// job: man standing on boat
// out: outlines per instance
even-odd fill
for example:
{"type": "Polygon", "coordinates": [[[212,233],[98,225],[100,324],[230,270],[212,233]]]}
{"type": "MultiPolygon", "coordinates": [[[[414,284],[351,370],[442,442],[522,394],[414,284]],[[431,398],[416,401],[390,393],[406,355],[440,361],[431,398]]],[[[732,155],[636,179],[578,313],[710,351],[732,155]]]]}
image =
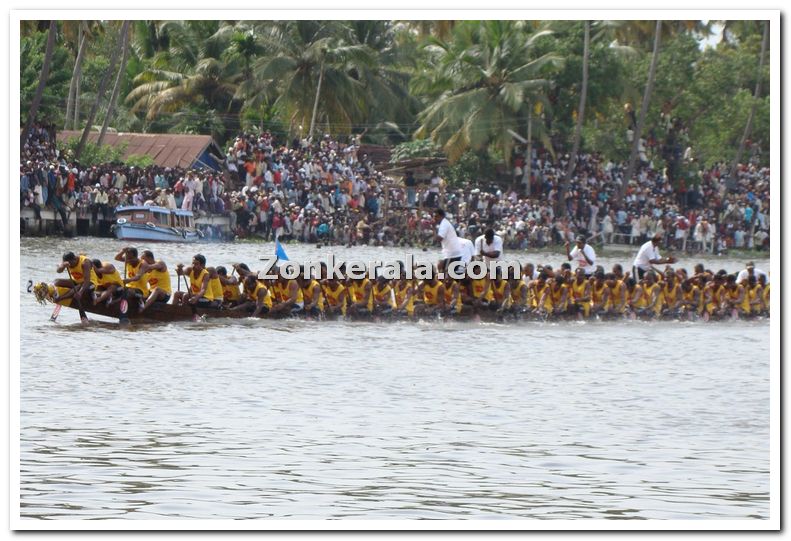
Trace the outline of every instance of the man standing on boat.
{"type": "Polygon", "coordinates": [[[489,228],[475,240],[475,255],[482,257],[483,261],[487,263],[500,259],[503,252],[503,239],[498,235],[496,235],[493,229],[489,228]]]}
{"type": "Polygon", "coordinates": [[[568,261],[577,261],[577,268],[581,268],[584,272],[586,276],[592,276],[596,268],[595,264],[596,256],[594,249],[586,243],[586,239],[584,235],[578,235],[576,238],[576,246],[570,250],[570,243],[566,240],[565,245],[568,261]]]}
{"type": "Polygon", "coordinates": [[[445,211],[441,208],[437,208],[434,212],[434,221],[437,226],[437,231],[436,238],[440,241],[442,248],[442,259],[439,265],[441,271],[444,271],[451,262],[460,261],[462,256],[462,249],[454,227],[446,217],[445,211]]]}
{"type": "Polygon", "coordinates": [[[641,246],[633,263],[633,275],[635,280],[642,279],[644,275],[647,271],[651,270],[653,265],[668,264],[676,263],[677,259],[671,256],[664,258],[659,255],[658,246],[662,239],[661,233],[656,233],[652,238],[641,246]]]}

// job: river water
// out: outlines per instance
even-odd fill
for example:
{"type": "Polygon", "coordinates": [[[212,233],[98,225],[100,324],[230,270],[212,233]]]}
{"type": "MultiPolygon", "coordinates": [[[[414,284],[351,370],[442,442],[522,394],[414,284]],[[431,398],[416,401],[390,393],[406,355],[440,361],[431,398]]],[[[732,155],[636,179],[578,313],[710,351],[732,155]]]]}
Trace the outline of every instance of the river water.
{"type": "MultiPolygon", "coordinates": [[[[51,280],[62,253],[71,250],[110,260],[121,245],[116,240],[87,239],[22,239],[20,292],[21,360],[17,363],[20,387],[20,512],[23,519],[726,519],[767,519],[769,515],[769,325],[767,321],[708,323],[593,322],[494,324],[420,322],[389,323],[240,320],[134,326],[124,331],[109,319],[82,326],[75,311],[64,309],[56,324],[49,321],[51,306],[42,307],[24,290],[28,280],[51,280]]],[[[244,261],[254,268],[273,251],[272,244],[241,243],[204,245],[157,245],[150,248],[172,268],[200,250],[212,265],[244,261]]],[[[335,248],[336,258],[392,261],[405,257],[401,248],[335,248]]],[[[293,260],[326,256],[327,250],[305,245],[285,247],[293,260]]],[[[702,261],[715,269],[740,270],[744,261],[715,258],[702,261]]],[[[535,254],[518,258],[559,265],[561,254],[535,254]]],[[[438,252],[419,252],[416,259],[434,260],[438,252]]],[[[769,260],[756,260],[757,267],[768,270],[769,260]]],[[[617,260],[604,257],[600,262],[608,267],[617,260]]]]}

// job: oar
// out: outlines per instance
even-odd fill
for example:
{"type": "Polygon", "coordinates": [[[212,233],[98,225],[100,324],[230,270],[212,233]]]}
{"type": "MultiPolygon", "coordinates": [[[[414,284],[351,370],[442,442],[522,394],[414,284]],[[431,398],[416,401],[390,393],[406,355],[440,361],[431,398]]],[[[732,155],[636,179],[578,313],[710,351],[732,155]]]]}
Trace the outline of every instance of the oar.
{"type": "MultiPolygon", "coordinates": [[[[71,289],[75,292],[72,296],[73,300],[77,306],[79,315],[81,319],[81,322],[85,323],[89,321],[86,314],[83,309],[81,299],[76,292],[78,286],[75,282],[75,286],[71,289]]],[[[67,272],[71,281],[74,282],[74,280],[71,274],[68,266],[66,266],[67,272]]],[[[89,279],[89,277],[84,277],[84,279],[89,279]]],[[[57,317],[57,315],[54,316],[57,317]]]]}
{"type": "Polygon", "coordinates": [[[61,310],[62,306],[62,305],[56,303],[53,311],[50,318],[50,321],[55,322],[61,310]]]}
{"type": "Polygon", "coordinates": [[[122,299],[119,306],[120,315],[119,320],[119,324],[123,326],[129,324],[129,319],[127,316],[128,309],[127,290],[127,286],[126,282],[127,276],[127,269],[126,254],[124,260],[124,278],[122,288],[122,299]]]}

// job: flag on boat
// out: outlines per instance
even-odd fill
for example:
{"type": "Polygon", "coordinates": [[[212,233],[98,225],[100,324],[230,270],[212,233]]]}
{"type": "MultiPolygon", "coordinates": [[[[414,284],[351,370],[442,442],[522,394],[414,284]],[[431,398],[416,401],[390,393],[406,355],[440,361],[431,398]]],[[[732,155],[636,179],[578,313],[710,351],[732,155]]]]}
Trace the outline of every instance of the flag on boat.
{"type": "Polygon", "coordinates": [[[280,243],[278,237],[275,240],[275,257],[279,260],[288,261],[289,259],[285,251],[280,243]]]}

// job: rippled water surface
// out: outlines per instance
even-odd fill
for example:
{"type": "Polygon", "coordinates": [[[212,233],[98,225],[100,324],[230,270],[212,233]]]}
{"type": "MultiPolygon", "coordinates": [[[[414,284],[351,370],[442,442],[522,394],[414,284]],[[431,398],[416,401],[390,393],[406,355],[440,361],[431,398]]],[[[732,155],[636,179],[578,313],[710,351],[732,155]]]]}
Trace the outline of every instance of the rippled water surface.
{"type": "MultiPolygon", "coordinates": [[[[765,321],[709,324],[624,322],[481,324],[447,322],[387,323],[240,320],[134,326],[122,331],[111,319],[81,326],[75,311],[64,308],[57,323],[49,322],[50,307],[40,307],[23,289],[28,280],[52,279],[62,252],[71,250],[110,260],[120,245],[116,241],[93,239],[22,239],[20,402],[20,492],[22,518],[114,518],[137,519],[215,518],[516,519],[534,518],[725,519],[767,518],[769,513],[769,324],[765,321]]],[[[213,265],[245,261],[255,269],[272,245],[153,245],[154,254],[173,265],[200,250],[213,265]]],[[[373,248],[339,249],[339,258],[392,261],[404,256],[402,250],[373,248]]],[[[293,260],[326,255],[325,248],[286,246],[293,260]]],[[[708,260],[714,269],[739,270],[741,261],[708,260]]],[[[521,258],[559,265],[561,256],[546,254],[521,258]]],[[[434,251],[420,254],[427,260],[437,257],[434,251]]],[[[755,262],[768,271],[767,260],[755,262]]]]}

